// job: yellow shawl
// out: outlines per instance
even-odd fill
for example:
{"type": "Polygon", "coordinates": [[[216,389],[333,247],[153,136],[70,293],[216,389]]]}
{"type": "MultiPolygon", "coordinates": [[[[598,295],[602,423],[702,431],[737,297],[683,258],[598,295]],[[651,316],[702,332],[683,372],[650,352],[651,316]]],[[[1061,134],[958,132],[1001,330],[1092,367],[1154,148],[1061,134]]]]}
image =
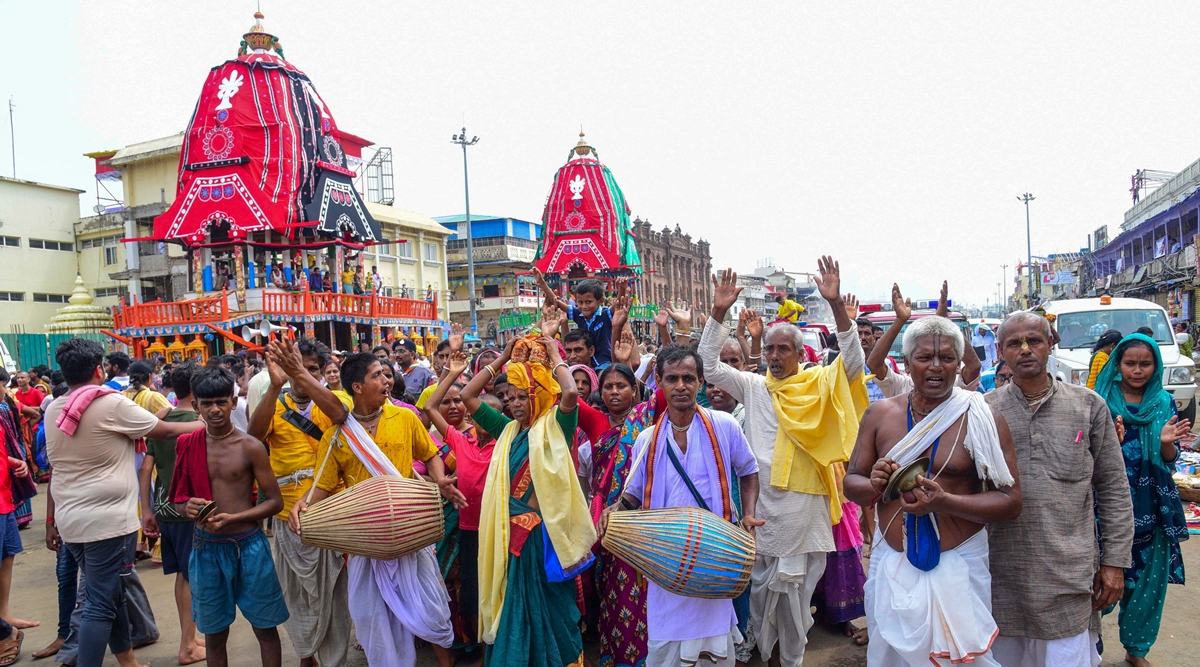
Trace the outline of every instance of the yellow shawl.
{"type": "MultiPolygon", "coordinates": [[[[556,421],[557,407],[546,412],[534,421],[529,430],[529,468],[536,495],[545,501],[539,508],[550,539],[565,569],[575,565],[586,557],[597,540],[597,535],[572,462],[569,444],[556,421]]],[[[520,424],[514,420],[506,426],[495,445],[483,492],[479,530],[479,574],[480,632],[485,643],[495,643],[503,608],[507,583],[510,526],[509,505],[510,486],[509,461],[511,446],[520,431],[520,424]]]]}
{"type": "Polygon", "coordinates": [[[864,376],[851,383],[847,379],[842,361],[839,357],[831,366],[806,368],[785,379],[778,379],[768,374],[766,383],[779,424],[773,453],[770,485],[776,488],[805,493],[830,496],[832,523],[841,521],[842,509],[833,464],[849,460],[858,434],[859,422],[869,403],[864,376]]]}

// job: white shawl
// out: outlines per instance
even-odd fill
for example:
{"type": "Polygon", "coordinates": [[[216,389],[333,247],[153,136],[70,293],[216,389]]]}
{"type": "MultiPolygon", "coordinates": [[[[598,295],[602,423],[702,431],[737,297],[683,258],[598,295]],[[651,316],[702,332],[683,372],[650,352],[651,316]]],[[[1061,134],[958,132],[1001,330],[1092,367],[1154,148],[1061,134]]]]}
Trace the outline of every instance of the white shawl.
{"type": "Polygon", "coordinates": [[[948,399],[940,404],[924,419],[915,425],[887,455],[902,467],[919,458],[962,414],[967,413],[967,435],[963,445],[973,458],[979,479],[989,481],[996,487],[1013,486],[1014,480],[1007,466],[1000,444],[993,413],[981,394],[955,387],[948,399]]]}

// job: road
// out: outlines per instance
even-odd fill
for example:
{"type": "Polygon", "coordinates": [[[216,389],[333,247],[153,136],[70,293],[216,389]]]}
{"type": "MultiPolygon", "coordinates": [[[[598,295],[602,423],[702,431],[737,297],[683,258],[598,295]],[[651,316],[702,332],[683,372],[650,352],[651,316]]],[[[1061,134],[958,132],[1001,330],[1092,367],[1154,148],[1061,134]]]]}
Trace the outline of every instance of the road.
{"type": "MultiPolygon", "coordinates": [[[[56,637],[57,605],[55,554],[44,547],[45,485],[41,485],[42,494],[34,499],[34,522],[31,528],[21,532],[25,551],[15,558],[11,610],[18,617],[42,622],[42,626],[27,631],[20,664],[31,664],[29,654],[49,644],[56,637]]],[[[1200,610],[1200,587],[1171,586],[1159,639],[1149,657],[1157,667],[1193,667],[1200,663],[1200,634],[1196,633],[1196,618],[1200,610]]],[[[173,600],[173,577],[165,576],[147,560],[138,563],[137,568],[152,603],[161,635],[160,641],[136,651],[139,662],[164,667],[177,664],[178,621],[173,600]]],[[[849,639],[818,626],[812,630],[805,664],[824,667],[865,667],[866,648],[854,646],[849,639]]],[[[259,665],[258,650],[250,627],[239,615],[229,639],[230,665],[237,667],[259,665]]],[[[1104,619],[1105,666],[1125,665],[1114,614],[1104,619]]],[[[1184,564],[1192,576],[1200,576],[1200,538],[1183,543],[1184,564]]],[[[284,630],[284,665],[299,664],[284,630]]],[[[436,667],[436,662],[430,649],[423,649],[418,662],[418,667],[436,667]]],[[[348,667],[366,666],[366,659],[361,651],[351,649],[348,667]]],[[[589,646],[587,650],[594,659],[598,646],[589,646]]],[[[117,664],[110,656],[104,665],[117,664]]],[[[47,666],[51,659],[37,662],[47,666]]]]}

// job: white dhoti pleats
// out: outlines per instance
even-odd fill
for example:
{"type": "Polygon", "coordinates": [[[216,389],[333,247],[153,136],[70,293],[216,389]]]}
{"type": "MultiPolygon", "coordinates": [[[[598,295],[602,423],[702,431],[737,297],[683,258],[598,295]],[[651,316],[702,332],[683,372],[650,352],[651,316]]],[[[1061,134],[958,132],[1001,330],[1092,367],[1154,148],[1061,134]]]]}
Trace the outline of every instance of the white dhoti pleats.
{"type": "Polygon", "coordinates": [[[302,658],[315,656],[322,667],[338,667],[345,662],[349,648],[351,626],[347,606],[347,580],[341,554],[303,543],[298,535],[292,532],[284,520],[274,518],[272,524],[275,541],[273,552],[277,574],[289,612],[289,618],[285,625],[290,640],[297,655],[302,658]]]}
{"type": "Polygon", "coordinates": [[[349,606],[357,637],[364,649],[368,663],[374,667],[412,667],[417,659],[413,636],[449,649],[454,640],[449,608],[449,599],[431,546],[397,560],[381,561],[353,555],[349,560],[349,606]]]}
{"type": "Polygon", "coordinates": [[[867,663],[873,667],[926,667],[932,663],[943,667],[969,662],[978,667],[1000,667],[990,652],[998,630],[991,613],[991,584],[986,530],[982,530],[955,549],[942,552],[938,566],[926,573],[911,565],[903,552],[894,551],[877,531],[865,591],[869,638],[867,663]]]}
{"type": "Polygon", "coordinates": [[[827,560],[827,552],[813,552],[785,557],[758,556],[751,572],[751,612],[758,634],[758,647],[764,661],[771,657],[775,644],[779,644],[779,656],[782,667],[798,667],[802,664],[807,642],[807,634],[815,622],[811,613],[811,600],[816,587],[825,571],[827,560]]]}
{"type": "Polygon", "coordinates": [[[699,639],[675,641],[648,641],[648,652],[646,664],[658,667],[733,667],[736,661],[734,646],[744,638],[734,625],[728,634],[699,639]]]}
{"type": "Polygon", "coordinates": [[[992,651],[994,659],[1003,667],[1098,667],[1101,663],[1101,658],[1096,649],[1098,638],[1097,634],[1086,631],[1076,636],[1054,640],[1043,640],[1030,638],[1001,636],[996,639],[992,651]]]}

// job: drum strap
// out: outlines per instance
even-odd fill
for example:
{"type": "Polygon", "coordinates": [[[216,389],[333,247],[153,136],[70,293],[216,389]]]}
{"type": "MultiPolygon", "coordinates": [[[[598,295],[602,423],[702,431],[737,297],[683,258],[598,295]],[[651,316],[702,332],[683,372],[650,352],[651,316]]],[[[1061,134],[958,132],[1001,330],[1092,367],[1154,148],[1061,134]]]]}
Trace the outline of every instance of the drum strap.
{"type": "MultiPolygon", "coordinates": [[[[716,463],[722,497],[722,515],[727,521],[736,522],[733,512],[730,489],[724,461],[719,447],[711,419],[703,408],[698,408],[697,413],[708,435],[716,463]]],[[[656,422],[647,456],[647,467],[643,503],[643,507],[649,506],[654,480],[654,462],[657,456],[657,445],[663,421],[668,421],[665,414],[656,422]]],[[[667,442],[668,453],[673,466],[678,471],[702,509],[712,511],[699,495],[690,479],[683,469],[670,446],[670,442],[667,442]]]]}
{"type": "Polygon", "coordinates": [[[667,448],[668,456],[673,466],[683,480],[695,500],[701,508],[707,511],[711,511],[707,503],[699,493],[686,471],[681,464],[669,442],[667,448]]]}

